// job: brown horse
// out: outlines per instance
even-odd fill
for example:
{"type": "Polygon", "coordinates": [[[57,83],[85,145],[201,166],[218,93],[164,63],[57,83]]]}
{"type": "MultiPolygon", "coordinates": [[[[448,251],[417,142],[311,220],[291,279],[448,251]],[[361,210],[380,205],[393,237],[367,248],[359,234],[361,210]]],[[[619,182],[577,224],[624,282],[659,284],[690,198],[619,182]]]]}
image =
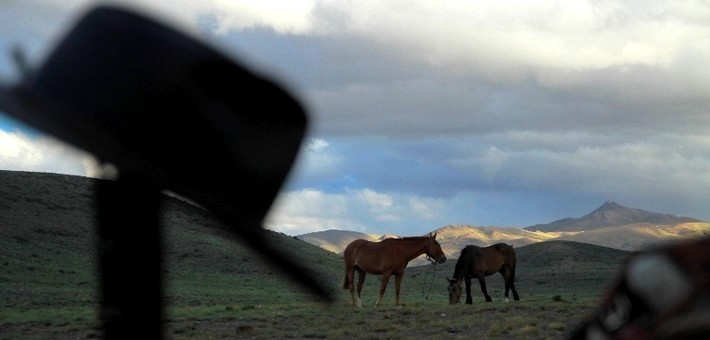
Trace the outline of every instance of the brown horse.
{"type": "Polygon", "coordinates": [[[354,287],[354,273],[358,271],[357,296],[358,294],[357,306],[362,307],[361,293],[366,273],[382,275],[381,288],[375,306],[380,304],[391,275],[395,275],[396,299],[396,305],[400,307],[400,287],[403,275],[408,262],[425,253],[433,264],[445,262],[446,257],[436,239],[436,234],[431,233],[427,236],[415,237],[408,237],[400,239],[386,239],[380,242],[373,242],[362,239],[355,240],[348,245],[344,252],[345,278],[342,289],[349,289],[351,296],[351,304],[355,306],[354,287]]]}
{"type": "Polygon", "coordinates": [[[519,296],[514,285],[514,281],[516,262],[516,254],[512,246],[502,243],[500,243],[486,247],[479,247],[472,245],[467,246],[463,249],[455,267],[454,275],[454,279],[446,278],[449,282],[449,300],[450,304],[458,303],[462,292],[461,285],[461,281],[465,279],[467,299],[466,297],[466,304],[472,304],[471,289],[471,278],[477,278],[480,284],[481,290],[484,295],[487,302],[493,301],[488,294],[486,288],[485,277],[498,272],[503,276],[505,284],[505,298],[507,303],[510,289],[513,292],[514,300],[519,300],[519,296]]]}

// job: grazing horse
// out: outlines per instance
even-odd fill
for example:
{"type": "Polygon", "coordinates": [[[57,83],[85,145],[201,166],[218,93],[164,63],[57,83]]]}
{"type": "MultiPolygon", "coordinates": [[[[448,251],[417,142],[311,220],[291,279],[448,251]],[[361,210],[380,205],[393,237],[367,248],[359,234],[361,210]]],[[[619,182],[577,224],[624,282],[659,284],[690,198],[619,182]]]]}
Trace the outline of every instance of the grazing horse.
{"type": "Polygon", "coordinates": [[[349,289],[351,296],[351,304],[355,306],[354,287],[354,273],[358,272],[357,295],[357,306],[362,307],[361,293],[366,273],[382,275],[382,281],[378,299],[376,300],[375,307],[380,304],[391,275],[395,275],[396,299],[396,305],[400,307],[400,287],[403,275],[408,262],[425,253],[433,264],[446,262],[446,257],[437,241],[435,232],[426,236],[416,237],[409,237],[398,239],[386,239],[379,242],[375,242],[359,239],[352,242],[347,246],[344,252],[345,277],[342,289],[349,289]]]}
{"type": "Polygon", "coordinates": [[[505,298],[507,303],[510,289],[513,292],[514,300],[519,300],[519,296],[514,285],[514,281],[516,262],[516,254],[512,246],[503,243],[499,243],[486,247],[481,247],[470,245],[461,250],[461,254],[455,266],[454,277],[453,279],[446,278],[449,282],[449,303],[452,304],[458,303],[462,292],[460,281],[465,280],[467,297],[466,304],[472,304],[471,289],[471,278],[477,278],[480,284],[481,290],[484,295],[487,302],[493,301],[488,294],[486,288],[485,277],[492,275],[497,272],[501,273],[505,282],[505,298]]]}

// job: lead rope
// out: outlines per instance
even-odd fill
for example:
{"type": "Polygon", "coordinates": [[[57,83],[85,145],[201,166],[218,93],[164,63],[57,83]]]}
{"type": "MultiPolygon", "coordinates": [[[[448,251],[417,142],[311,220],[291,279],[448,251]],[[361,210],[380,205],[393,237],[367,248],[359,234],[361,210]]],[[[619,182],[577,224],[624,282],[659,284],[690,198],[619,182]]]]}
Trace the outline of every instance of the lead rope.
{"type": "Polygon", "coordinates": [[[425,274],[424,283],[424,288],[425,288],[422,292],[422,296],[426,295],[423,299],[428,300],[429,296],[429,294],[433,285],[434,280],[436,276],[437,267],[437,263],[431,257],[427,256],[427,260],[429,260],[432,264],[432,266],[428,268],[425,274]],[[427,277],[429,273],[429,271],[433,268],[434,270],[431,281],[430,280],[428,289],[426,289],[427,277]]]}

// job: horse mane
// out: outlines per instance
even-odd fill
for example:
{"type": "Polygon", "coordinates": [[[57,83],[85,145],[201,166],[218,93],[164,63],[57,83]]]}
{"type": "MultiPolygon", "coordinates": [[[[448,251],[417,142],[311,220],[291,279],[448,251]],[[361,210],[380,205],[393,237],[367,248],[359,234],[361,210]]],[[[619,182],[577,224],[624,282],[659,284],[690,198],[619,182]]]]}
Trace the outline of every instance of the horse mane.
{"type": "Polygon", "coordinates": [[[426,235],[424,236],[417,236],[401,237],[398,239],[403,240],[415,240],[428,239],[432,237],[427,235],[426,235]]]}
{"type": "Polygon", "coordinates": [[[379,242],[388,242],[395,241],[393,242],[410,241],[421,241],[421,239],[427,239],[431,237],[429,236],[416,236],[404,237],[398,236],[396,237],[389,237],[382,240],[379,242]]]}
{"type": "Polygon", "coordinates": [[[471,245],[467,245],[469,246],[464,247],[461,252],[459,257],[456,263],[454,271],[454,279],[459,280],[463,279],[465,275],[466,268],[470,260],[471,256],[469,256],[469,251],[474,251],[478,247],[471,245]]]}
{"type": "Polygon", "coordinates": [[[513,246],[505,243],[499,243],[494,245],[496,249],[502,253],[506,256],[512,251],[514,255],[513,246]]]}

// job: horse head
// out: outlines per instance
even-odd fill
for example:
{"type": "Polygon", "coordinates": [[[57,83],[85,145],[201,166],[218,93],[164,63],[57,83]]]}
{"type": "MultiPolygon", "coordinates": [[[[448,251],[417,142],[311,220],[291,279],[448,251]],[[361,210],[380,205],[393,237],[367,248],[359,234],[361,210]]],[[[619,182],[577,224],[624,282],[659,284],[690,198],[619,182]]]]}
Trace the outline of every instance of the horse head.
{"type": "Polygon", "coordinates": [[[461,294],[462,295],[463,290],[461,285],[459,281],[455,279],[449,279],[448,277],[446,278],[449,283],[448,289],[449,295],[449,304],[455,304],[459,303],[461,294]]]}
{"type": "Polygon", "coordinates": [[[445,262],[446,258],[445,254],[441,248],[440,244],[436,240],[436,233],[430,233],[429,236],[431,242],[429,247],[426,253],[428,259],[434,264],[440,264],[445,262]]]}

